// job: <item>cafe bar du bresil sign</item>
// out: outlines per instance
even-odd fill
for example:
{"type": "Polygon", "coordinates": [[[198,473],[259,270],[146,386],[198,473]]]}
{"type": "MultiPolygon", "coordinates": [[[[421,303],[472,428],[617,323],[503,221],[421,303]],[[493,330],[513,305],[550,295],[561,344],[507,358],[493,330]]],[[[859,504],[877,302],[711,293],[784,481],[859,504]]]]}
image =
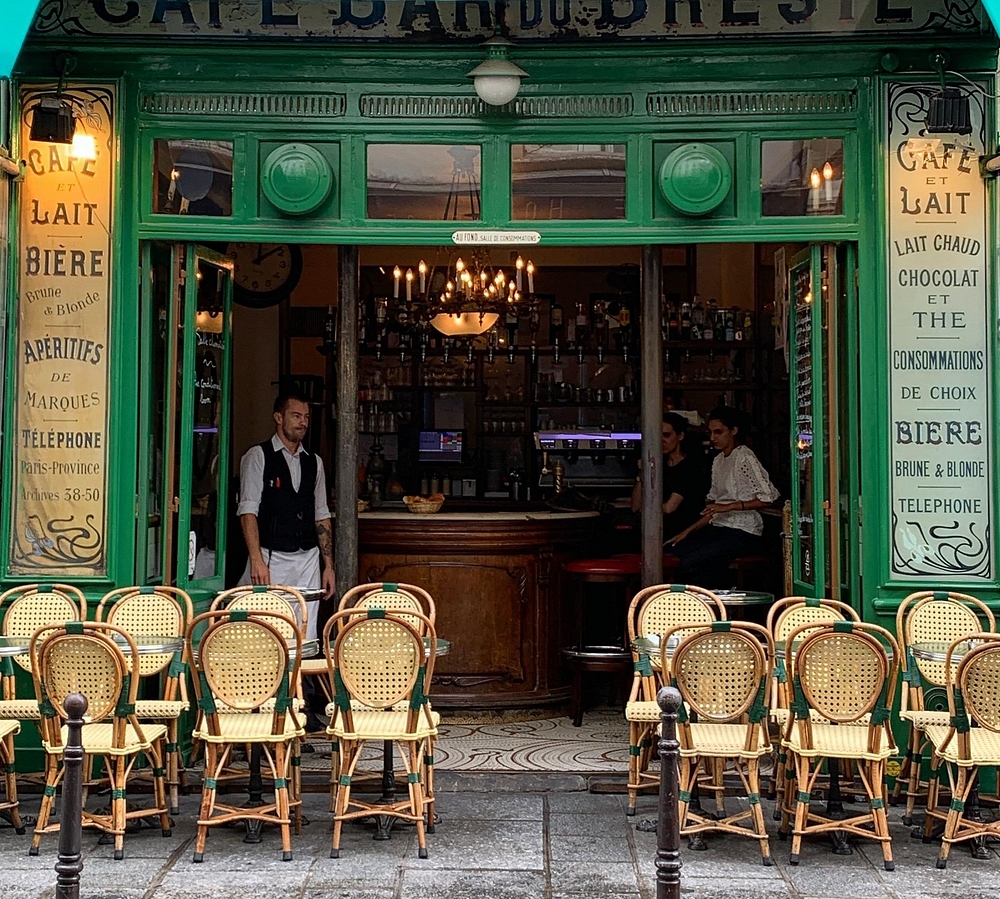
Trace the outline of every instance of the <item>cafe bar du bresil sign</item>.
{"type": "Polygon", "coordinates": [[[27,164],[21,189],[19,229],[13,444],[12,522],[9,567],[10,574],[100,576],[106,573],[106,513],[111,245],[114,93],[110,87],[65,87],[61,95],[72,106],[78,127],[96,138],[97,158],[90,162],[70,158],[70,145],[33,142],[29,135],[32,108],[41,96],[53,96],[52,87],[22,91],[21,153],[27,164]]]}
{"type": "Polygon", "coordinates": [[[984,151],[984,100],[981,91],[962,87],[971,104],[971,135],[922,135],[930,97],[938,87],[892,83],[887,89],[888,133],[888,263],[891,498],[892,541],[891,570],[893,578],[981,583],[993,579],[990,342],[993,336],[987,278],[988,243],[986,189],[979,171],[979,157],[984,151]]]}
{"type": "MultiPolygon", "coordinates": [[[[505,6],[504,26],[515,41],[558,39],[647,39],[655,37],[745,37],[768,35],[842,34],[911,31],[920,33],[977,32],[983,30],[984,14],[977,0],[655,0],[511,0],[505,6]]],[[[496,4],[487,0],[464,2],[425,0],[268,0],[239,2],[158,0],[43,0],[33,27],[36,34],[71,36],[120,34],[125,36],[180,35],[197,38],[272,37],[362,40],[421,40],[484,39],[494,34],[496,4]]]]}

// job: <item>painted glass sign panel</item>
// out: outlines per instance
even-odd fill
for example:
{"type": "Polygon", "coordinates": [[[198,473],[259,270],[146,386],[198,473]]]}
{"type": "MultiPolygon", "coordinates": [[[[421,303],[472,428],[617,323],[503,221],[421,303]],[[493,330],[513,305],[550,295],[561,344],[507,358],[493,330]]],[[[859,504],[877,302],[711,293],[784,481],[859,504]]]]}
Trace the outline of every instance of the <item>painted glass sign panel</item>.
{"type": "Polygon", "coordinates": [[[16,333],[13,445],[12,519],[9,570],[11,574],[99,576],[106,572],[106,525],[108,358],[110,308],[114,93],[110,87],[64,87],[61,98],[72,106],[77,131],[96,137],[96,160],[72,159],[70,145],[31,141],[30,125],[34,108],[42,97],[53,97],[55,89],[26,89],[22,94],[21,147],[27,165],[20,204],[16,333]]]}
{"type": "Polygon", "coordinates": [[[154,176],[155,183],[153,212],[159,214],[230,216],[232,212],[233,174],[233,146],[232,142],[190,139],[178,140],[154,140],[154,176]]]}
{"type": "Polygon", "coordinates": [[[460,220],[475,221],[481,219],[481,148],[477,145],[415,144],[370,144],[367,149],[367,216],[372,219],[460,220]]]}
{"type": "Polygon", "coordinates": [[[626,172],[625,144],[513,144],[511,148],[511,220],[608,220],[625,218],[626,172]]]}
{"type": "Polygon", "coordinates": [[[763,216],[810,216],[843,214],[844,156],[842,139],[781,140],[763,141],[761,145],[761,211],[763,216]]]}
{"type": "MultiPolygon", "coordinates": [[[[738,39],[764,35],[829,35],[904,31],[942,33],[982,32],[986,16],[977,0],[806,0],[799,2],[779,0],[617,0],[522,0],[504,5],[507,33],[517,41],[563,38],[570,40],[722,37],[738,39]]],[[[480,40],[493,35],[497,4],[486,2],[455,3],[450,0],[333,0],[323,3],[307,0],[265,0],[222,4],[216,1],[111,3],[104,0],[45,0],[33,25],[35,33],[60,35],[175,35],[209,39],[251,37],[339,38],[353,40],[480,40]]]]}
{"type": "Polygon", "coordinates": [[[936,87],[898,84],[888,86],[888,276],[891,494],[892,512],[892,576],[907,579],[941,578],[978,583],[993,578],[990,390],[991,386],[989,339],[992,332],[986,271],[987,236],[986,187],[978,169],[978,158],[984,151],[984,98],[978,90],[961,88],[971,107],[972,134],[922,136],[930,99],[938,91],[936,87]]]}

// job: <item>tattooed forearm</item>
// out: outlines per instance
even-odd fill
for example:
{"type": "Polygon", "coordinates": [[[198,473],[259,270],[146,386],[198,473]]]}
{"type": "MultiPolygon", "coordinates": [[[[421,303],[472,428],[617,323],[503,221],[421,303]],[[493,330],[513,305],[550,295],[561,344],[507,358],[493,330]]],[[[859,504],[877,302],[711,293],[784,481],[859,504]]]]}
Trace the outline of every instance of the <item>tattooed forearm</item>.
{"type": "Polygon", "coordinates": [[[316,523],[316,531],[318,544],[322,558],[327,565],[332,568],[333,564],[333,543],[331,519],[325,519],[316,523]]]}

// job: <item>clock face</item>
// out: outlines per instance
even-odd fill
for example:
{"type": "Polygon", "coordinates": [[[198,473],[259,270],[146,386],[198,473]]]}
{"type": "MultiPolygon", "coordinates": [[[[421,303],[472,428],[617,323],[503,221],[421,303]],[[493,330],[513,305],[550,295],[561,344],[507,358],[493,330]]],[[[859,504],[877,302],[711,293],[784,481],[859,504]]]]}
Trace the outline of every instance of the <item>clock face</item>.
{"type": "Polygon", "coordinates": [[[302,255],[298,246],[287,244],[276,244],[235,242],[228,245],[227,254],[234,262],[234,300],[244,305],[259,308],[273,305],[288,297],[299,281],[302,270],[302,255]]]}

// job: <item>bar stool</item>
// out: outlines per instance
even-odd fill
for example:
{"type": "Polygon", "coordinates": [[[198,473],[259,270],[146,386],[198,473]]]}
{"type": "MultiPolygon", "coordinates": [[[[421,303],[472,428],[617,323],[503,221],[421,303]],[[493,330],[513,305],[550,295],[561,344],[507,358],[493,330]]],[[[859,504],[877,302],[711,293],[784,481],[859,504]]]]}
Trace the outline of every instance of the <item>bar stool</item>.
{"type": "MultiPolygon", "coordinates": [[[[662,572],[661,583],[673,583],[677,581],[676,574],[677,570],[680,564],[680,558],[673,554],[664,552],[662,558],[662,572]]],[[[641,568],[641,562],[642,558],[641,553],[622,553],[613,555],[611,558],[618,560],[623,560],[632,561],[641,568]]]]}
{"type": "Polygon", "coordinates": [[[632,674],[632,656],[625,637],[625,615],[631,594],[637,586],[641,565],[633,559],[605,559],[582,559],[565,563],[562,567],[565,580],[575,582],[574,605],[577,639],[575,644],[563,649],[562,653],[573,673],[571,701],[571,716],[575,727],[582,726],[582,680],[584,672],[632,674]],[[617,624],[608,643],[587,642],[592,638],[587,626],[596,624],[587,610],[597,611],[594,596],[589,604],[585,602],[585,592],[588,585],[606,585],[615,591],[605,599],[612,604],[613,614],[607,616],[617,624]]]}

